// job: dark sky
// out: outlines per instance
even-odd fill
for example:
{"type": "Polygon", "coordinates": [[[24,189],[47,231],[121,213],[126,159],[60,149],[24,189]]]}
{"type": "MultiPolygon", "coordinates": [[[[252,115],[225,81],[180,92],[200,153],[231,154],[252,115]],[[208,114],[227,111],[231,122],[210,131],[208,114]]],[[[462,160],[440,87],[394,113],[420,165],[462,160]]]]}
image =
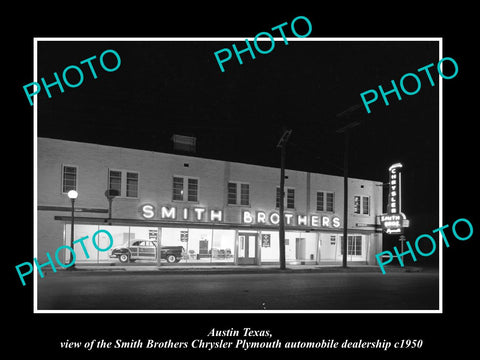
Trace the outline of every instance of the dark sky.
{"type": "MultiPolygon", "coordinates": [[[[53,71],[61,74],[68,65],[78,65],[84,70],[85,80],[78,88],[66,88],[62,94],[57,87],[51,88],[52,98],[48,99],[44,92],[39,95],[38,135],[43,136],[168,152],[172,151],[171,135],[176,133],[197,136],[198,156],[272,166],[279,166],[279,152],[276,147],[284,126],[293,129],[287,152],[287,168],[339,175],[343,175],[344,136],[334,131],[351,119],[339,119],[336,115],[361,102],[360,93],[381,86],[391,90],[390,79],[398,82],[404,74],[438,61],[438,43],[422,41],[341,41],[277,42],[274,50],[268,55],[257,54],[253,60],[248,53],[243,54],[244,65],[240,65],[234,57],[224,64],[226,70],[222,74],[212,53],[235,43],[240,50],[244,46],[242,41],[180,41],[40,42],[38,49],[38,74],[48,82],[53,82],[53,71]],[[104,72],[97,60],[106,49],[114,49],[121,57],[121,66],[116,72],[104,72]],[[98,58],[93,61],[98,77],[94,80],[87,66],[79,62],[94,55],[98,58]]],[[[382,99],[371,105],[372,113],[367,115],[363,105],[350,116],[363,122],[351,133],[349,168],[349,176],[386,182],[388,166],[396,162],[404,163],[405,195],[404,206],[414,212],[438,214],[438,125],[438,84],[432,88],[423,72],[421,90],[414,96],[403,95],[399,102],[394,94],[389,95],[390,106],[386,107],[382,99]],[[413,204],[411,200],[420,192],[425,201],[413,204]]],[[[114,57],[110,54],[104,58],[109,67],[115,66],[114,57]]],[[[76,82],[74,71],[70,71],[71,82],[76,82]]],[[[405,82],[406,87],[412,89],[416,84],[405,82]]],[[[438,83],[436,73],[433,69],[434,80],[438,83]]]]}

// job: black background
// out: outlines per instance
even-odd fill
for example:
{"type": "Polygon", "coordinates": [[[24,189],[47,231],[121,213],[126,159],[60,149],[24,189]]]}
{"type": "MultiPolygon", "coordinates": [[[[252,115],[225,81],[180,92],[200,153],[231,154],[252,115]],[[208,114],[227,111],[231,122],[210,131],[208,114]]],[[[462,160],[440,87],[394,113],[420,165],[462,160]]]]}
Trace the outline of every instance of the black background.
{"type": "MultiPolygon", "coordinates": [[[[418,8],[418,2],[377,6],[373,4],[306,7],[290,4],[267,5],[267,11],[261,11],[259,4],[249,6],[245,3],[211,6],[203,5],[196,9],[184,4],[183,9],[168,8],[161,4],[136,2],[135,4],[112,3],[102,9],[96,4],[58,5],[29,5],[24,9],[13,11],[10,25],[3,24],[5,37],[4,74],[8,82],[4,96],[4,153],[12,173],[5,168],[4,187],[13,195],[5,222],[15,224],[8,227],[9,237],[4,239],[7,249],[5,256],[5,277],[8,286],[4,296],[10,300],[5,308],[8,318],[8,346],[16,349],[18,355],[42,356],[57,355],[69,356],[72,352],[59,350],[59,341],[121,338],[127,340],[140,338],[189,340],[205,336],[211,328],[243,328],[270,329],[275,338],[282,340],[311,340],[332,338],[340,342],[345,339],[385,339],[390,341],[419,338],[425,341],[420,352],[405,351],[404,356],[423,355],[445,350],[466,351],[474,348],[474,330],[468,325],[475,314],[476,269],[474,263],[477,247],[477,230],[471,239],[465,242],[451,241],[451,247],[444,250],[444,314],[298,314],[294,315],[198,314],[33,314],[33,288],[30,284],[22,288],[14,266],[33,257],[33,212],[31,207],[33,196],[33,116],[22,87],[33,80],[33,37],[103,36],[168,37],[239,36],[248,38],[299,15],[309,17],[313,27],[312,37],[361,37],[365,36],[394,37],[443,37],[443,55],[456,59],[460,69],[456,79],[444,81],[443,101],[444,107],[443,224],[452,224],[457,218],[468,218],[477,229],[476,201],[476,168],[475,123],[477,116],[475,89],[476,71],[472,52],[476,45],[470,16],[475,10],[459,6],[418,8]]],[[[390,106],[387,110],[377,106],[373,110],[386,114],[390,111],[403,111],[415,101],[415,96],[390,106]]],[[[355,96],[389,78],[383,76],[352,92],[355,96]]],[[[264,58],[270,63],[293,48],[276,49],[264,58]]],[[[235,69],[240,73],[247,68],[261,67],[260,58],[235,69]]],[[[75,61],[66,60],[52,70],[58,72],[75,61]]],[[[55,94],[49,101],[58,101],[69,92],[73,94],[75,89],[68,89],[64,95],[55,94]]],[[[273,157],[268,154],[258,160],[263,165],[273,157]]],[[[421,203],[427,201],[419,195],[408,200],[421,203]]],[[[354,168],[359,177],[372,178],[362,174],[362,167],[354,168]]],[[[272,139],[277,138],[281,129],[272,129],[272,139]]],[[[400,69],[392,78],[414,69],[400,69]]],[[[404,138],[405,149],[412,145],[409,137],[404,138]]],[[[423,88],[418,98],[425,98],[428,88],[423,88]]],[[[111,356],[118,352],[111,351],[94,355],[111,356]]],[[[382,181],[382,175],[379,171],[372,180],[382,181]]],[[[417,230],[424,233],[433,230],[433,226],[417,230]]],[[[96,80],[98,84],[114,72],[96,80]]],[[[161,352],[151,352],[155,356],[162,356],[161,352]]],[[[279,119],[289,125],[287,119],[279,119]]]]}

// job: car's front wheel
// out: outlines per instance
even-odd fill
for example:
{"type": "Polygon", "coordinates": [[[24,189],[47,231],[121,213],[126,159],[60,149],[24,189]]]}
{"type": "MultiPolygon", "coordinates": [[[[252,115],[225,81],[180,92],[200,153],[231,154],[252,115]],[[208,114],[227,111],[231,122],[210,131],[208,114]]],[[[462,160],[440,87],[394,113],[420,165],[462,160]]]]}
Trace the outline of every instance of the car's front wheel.
{"type": "Polygon", "coordinates": [[[123,263],[128,263],[129,261],[129,254],[125,253],[126,254],[122,254],[118,257],[120,262],[123,263]]]}
{"type": "Polygon", "coordinates": [[[176,262],[176,256],[174,255],[167,255],[167,258],[166,259],[168,263],[172,263],[176,262]]]}

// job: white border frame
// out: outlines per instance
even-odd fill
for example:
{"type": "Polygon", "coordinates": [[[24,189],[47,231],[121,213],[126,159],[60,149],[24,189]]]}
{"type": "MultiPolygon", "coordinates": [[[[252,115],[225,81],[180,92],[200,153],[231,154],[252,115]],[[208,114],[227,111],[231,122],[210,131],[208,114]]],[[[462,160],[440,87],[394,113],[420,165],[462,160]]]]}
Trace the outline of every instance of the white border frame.
{"type": "MultiPolygon", "coordinates": [[[[443,246],[439,246],[439,310],[433,310],[39,310],[37,306],[38,298],[37,290],[38,280],[38,271],[34,271],[33,282],[34,289],[33,308],[33,313],[238,313],[268,314],[275,313],[291,313],[295,314],[316,313],[356,314],[360,313],[367,314],[377,313],[409,314],[430,313],[439,314],[443,313],[443,246]]],[[[180,38],[170,37],[161,38],[153,37],[131,37],[123,38],[101,37],[97,38],[85,37],[64,38],[60,37],[39,37],[33,39],[33,81],[38,83],[38,70],[37,66],[38,54],[38,41],[87,41],[91,42],[100,41],[124,42],[133,41],[173,41],[177,42],[186,41],[243,41],[248,40],[253,42],[254,37],[212,37],[206,38],[184,37],[180,38]]],[[[439,41],[439,60],[443,58],[443,37],[437,37],[335,37],[327,38],[306,38],[287,38],[288,41],[366,41],[370,42],[381,41],[408,41],[413,42],[420,41],[439,41]]],[[[438,78],[439,90],[439,227],[443,226],[443,121],[443,79],[439,74],[438,78]]],[[[38,203],[37,182],[38,178],[37,169],[37,132],[38,108],[36,99],[37,95],[34,95],[33,113],[34,121],[33,137],[34,159],[34,206],[33,210],[34,226],[34,257],[37,257],[38,248],[37,241],[37,229],[38,225],[37,208],[38,203]]],[[[260,38],[256,41],[270,41],[270,39],[260,38]]],[[[274,41],[283,41],[283,38],[275,37],[274,41]]]]}

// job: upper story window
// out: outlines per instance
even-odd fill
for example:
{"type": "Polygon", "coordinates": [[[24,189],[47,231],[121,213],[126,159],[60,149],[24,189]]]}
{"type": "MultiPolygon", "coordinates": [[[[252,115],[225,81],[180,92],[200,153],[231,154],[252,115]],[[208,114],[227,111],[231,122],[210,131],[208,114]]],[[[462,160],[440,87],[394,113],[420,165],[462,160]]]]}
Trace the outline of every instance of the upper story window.
{"type": "Polygon", "coordinates": [[[110,169],[108,182],[110,190],[117,190],[119,194],[118,196],[122,197],[133,198],[137,198],[138,194],[139,174],[136,172],[124,170],[116,170],[110,169]]]}
{"type": "Polygon", "coordinates": [[[63,165],[62,168],[62,193],[67,193],[71,190],[77,190],[77,172],[78,168],[75,166],[67,165],[63,165]]]}
{"type": "Polygon", "coordinates": [[[362,213],[367,215],[370,214],[370,198],[368,196],[364,196],[362,199],[362,213]]]}
{"type": "Polygon", "coordinates": [[[334,212],[334,193],[332,192],[328,192],[318,191],[317,194],[317,205],[316,207],[317,211],[326,212],[334,212]]]}
{"type": "Polygon", "coordinates": [[[228,184],[227,205],[242,205],[246,206],[250,205],[249,198],[249,184],[245,183],[233,182],[229,182],[228,184]]]}
{"type": "Polygon", "coordinates": [[[360,214],[369,215],[370,213],[370,198],[367,196],[354,196],[354,213],[356,214],[360,214]]]}
{"type": "Polygon", "coordinates": [[[127,172],[126,179],[126,196],[129,197],[138,197],[138,173],[131,172],[127,172]]]}
{"type": "MultiPolygon", "coordinates": [[[[289,209],[294,209],[295,207],[295,189],[293,188],[285,188],[285,197],[284,199],[285,203],[284,203],[286,208],[289,209]]],[[[278,186],[276,189],[276,208],[280,208],[280,189],[278,186]]]]}
{"type": "Polygon", "coordinates": [[[117,190],[119,194],[121,194],[122,174],[122,172],[120,171],[110,170],[109,173],[109,189],[112,190],[117,190]]]}
{"type": "Polygon", "coordinates": [[[173,176],[172,200],[179,201],[198,202],[198,179],[194,178],[185,177],[177,176],[173,176]]]}

